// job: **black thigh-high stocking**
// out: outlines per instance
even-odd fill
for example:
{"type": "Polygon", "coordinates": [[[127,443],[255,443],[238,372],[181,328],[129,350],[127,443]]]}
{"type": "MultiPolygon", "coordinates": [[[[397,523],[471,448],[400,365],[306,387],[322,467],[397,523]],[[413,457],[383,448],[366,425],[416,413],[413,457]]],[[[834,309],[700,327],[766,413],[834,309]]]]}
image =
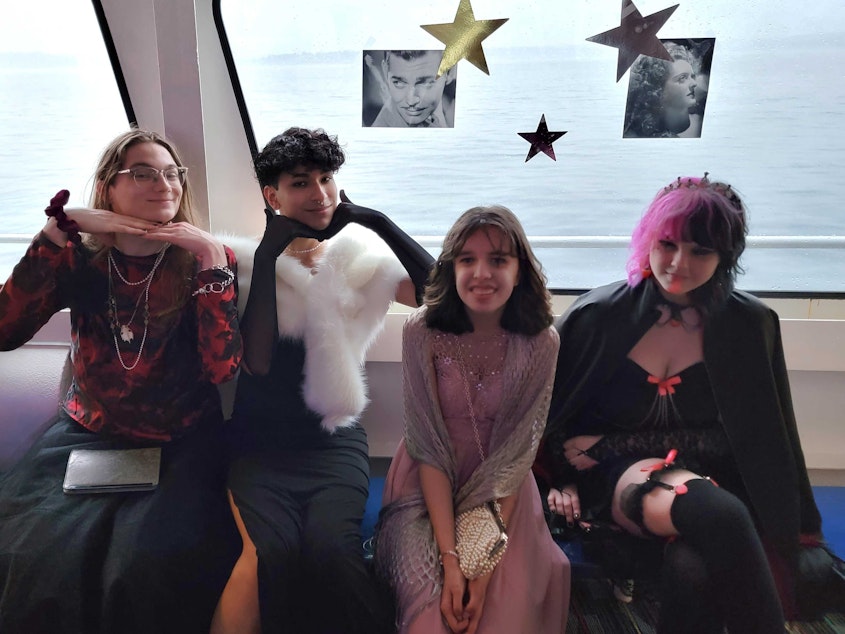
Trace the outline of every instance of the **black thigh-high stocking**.
{"type": "Polygon", "coordinates": [[[671,518],[684,543],[700,556],[709,574],[709,583],[716,610],[721,614],[731,634],[784,634],[784,617],[775,586],[763,548],[749,512],[742,501],[732,494],[703,479],[687,481],[688,493],[676,496],[671,509],[671,518]]]}
{"type": "Polygon", "coordinates": [[[713,607],[713,591],[707,566],[701,555],[681,539],[677,539],[666,545],[660,576],[660,590],[661,604],[658,618],[657,631],[662,634],[722,634],[724,628],[722,616],[713,607]]]}

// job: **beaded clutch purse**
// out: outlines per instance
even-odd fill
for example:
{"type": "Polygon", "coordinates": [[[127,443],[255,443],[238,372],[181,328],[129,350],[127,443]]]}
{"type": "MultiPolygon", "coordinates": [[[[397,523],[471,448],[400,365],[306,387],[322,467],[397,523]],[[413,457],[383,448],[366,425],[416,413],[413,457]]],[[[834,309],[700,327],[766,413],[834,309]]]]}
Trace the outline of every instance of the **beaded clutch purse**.
{"type": "Polygon", "coordinates": [[[461,571],[467,579],[474,579],[492,571],[502,558],[506,550],[508,538],[500,512],[500,504],[492,501],[459,514],[456,520],[456,550],[458,554],[461,571]]]}

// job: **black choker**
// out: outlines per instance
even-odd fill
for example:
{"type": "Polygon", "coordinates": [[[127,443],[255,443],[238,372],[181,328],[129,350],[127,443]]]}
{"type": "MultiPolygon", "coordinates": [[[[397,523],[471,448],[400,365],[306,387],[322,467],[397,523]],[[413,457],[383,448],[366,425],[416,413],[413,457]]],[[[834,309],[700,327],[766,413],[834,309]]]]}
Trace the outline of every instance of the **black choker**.
{"type": "Polygon", "coordinates": [[[656,303],[656,308],[660,311],[660,316],[656,322],[658,326],[663,326],[667,324],[677,327],[682,326],[689,331],[697,330],[701,327],[702,317],[698,309],[693,305],[681,305],[663,298],[656,303]]]}

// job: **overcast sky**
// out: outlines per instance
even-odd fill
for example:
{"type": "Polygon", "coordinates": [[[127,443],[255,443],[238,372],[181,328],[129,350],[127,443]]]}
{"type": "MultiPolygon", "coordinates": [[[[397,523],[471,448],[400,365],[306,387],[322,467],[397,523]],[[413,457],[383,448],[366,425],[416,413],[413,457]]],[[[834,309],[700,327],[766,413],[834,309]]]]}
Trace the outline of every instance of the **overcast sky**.
{"type": "MultiPolygon", "coordinates": [[[[389,48],[441,48],[439,41],[419,28],[420,24],[452,22],[459,0],[324,0],[315,3],[298,0],[221,0],[227,30],[240,55],[255,57],[274,53],[311,52],[389,48]]],[[[640,0],[635,3],[644,16],[677,3],[681,4],[659,33],[659,37],[739,37],[750,40],[845,32],[845,1],[836,0],[640,0]]],[[[529,0],[517,3],[512,0],[472,0],[476,19],[510,18],[508,22],[489,38],[489,45],[498,47],[565,45],[581,44],[588,37],[619,25],[620,0],[529,0]]],[[[102,54],[102,43],[90,0],[10,0],[5,2],[0,27],[0,51],[64,53],[75,55],[102,54]]]]}

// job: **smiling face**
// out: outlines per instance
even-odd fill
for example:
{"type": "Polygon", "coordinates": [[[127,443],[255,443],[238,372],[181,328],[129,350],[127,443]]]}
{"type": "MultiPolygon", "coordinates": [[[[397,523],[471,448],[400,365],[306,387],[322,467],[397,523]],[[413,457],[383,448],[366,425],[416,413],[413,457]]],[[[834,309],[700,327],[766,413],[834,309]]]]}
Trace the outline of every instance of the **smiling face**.
{"type": "Polygon", "coordinates": [[[677,59],[671,65],[668,77],[663,89],[663,103],[666,108],[684,110],[688,110],[696,105],[696,76],[689,61],[677,59]]]}
{"type": "Polygon", "coordinates": [[[388,55],[386,66],[386,79],[391,98],[398,113],[408,126],[416,126],[425,122],[440,105],[446,81],[445,75],[438,79],[437,75],[442,55],[436,51],[427,51],[424,55],[409,60],[392,53],[388,55]]]}
{"type": "Polygon", "coordinates": [[[655,242],[649,254],[649,263],[652,273],[664,297],[679,304],[690,304],[689,293],[709,281],[714,274],[719,264],[720,256],[714,249],[704,247],[694,242],[675,240],[665,238],[655,242]]]}
{"type": "MultiPolygon", "coordinates": [[[[137,184],[131,173],[115,175],[108,187],[108,199],[112,212],[160,223],[170,222],[176,216],[183,193],[183,185],[177,181],[169,181],[160,174],[149,182],[141,185],[137,184]]],[[[131,146],[127,149],[120,169],[130,169],[138,167],[151,167],[158,170],[176,166],[173,157],[165,147],[153,142],[142,142],[131,146]]]]}
{"type": "Polygon", "coordinates": [[[456,287],[459,296],[464,304],[470,320],[476,330],[498,326],[506,304],[519,280],[519,261],[513,252],[513,247],[502,231],[494,227],[487,229],[480,229],[470,234],[454,261],[456,287]]]}
{"type": "Polygon", "coordinates": [[[264,194],[271,206],[283,215],[298,221],[316,230],[325,229],[330,223],[338,203],[338,192],[334,172],[299,166],[291,172],[283,172],[279,178],[276,187],[265,186],[264,194]]]}

